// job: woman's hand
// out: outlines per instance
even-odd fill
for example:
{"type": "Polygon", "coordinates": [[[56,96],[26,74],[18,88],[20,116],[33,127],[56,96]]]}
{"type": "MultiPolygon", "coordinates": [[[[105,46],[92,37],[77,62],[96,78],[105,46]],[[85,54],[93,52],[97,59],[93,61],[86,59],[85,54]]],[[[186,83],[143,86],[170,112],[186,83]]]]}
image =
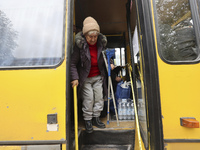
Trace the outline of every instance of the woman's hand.
{"type": "Polygon", "coordinates": [[[72,84],[72,89],[74,86],[78,86],[79,83],[78,80],[74,80],[70,83],[72,84]]]}
{"type": "Polygon", "coordinates": [[[115,67],[113,64],[110,64],[111,68],[112,71],[115,67]]]}

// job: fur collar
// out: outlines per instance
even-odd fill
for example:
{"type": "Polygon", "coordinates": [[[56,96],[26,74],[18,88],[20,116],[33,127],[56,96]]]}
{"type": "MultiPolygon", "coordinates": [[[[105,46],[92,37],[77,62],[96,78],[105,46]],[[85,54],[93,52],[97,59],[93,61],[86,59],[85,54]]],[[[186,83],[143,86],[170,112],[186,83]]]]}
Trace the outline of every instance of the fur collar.
{"type": "MultiPolygon", "coordinates": [[[[75,42],[78,47],[78,48],[82,48],[84,44],[85,42],[86,44],[86,39],[84,37],[82,32],[80,32],[76,34],[75,38],[75,42]]],[[[103,47],[106,47],[107,43],[107,39],[106,36],[100,33],[99,32],[98,41],[100,41],[102,43],[103,47]]]]}

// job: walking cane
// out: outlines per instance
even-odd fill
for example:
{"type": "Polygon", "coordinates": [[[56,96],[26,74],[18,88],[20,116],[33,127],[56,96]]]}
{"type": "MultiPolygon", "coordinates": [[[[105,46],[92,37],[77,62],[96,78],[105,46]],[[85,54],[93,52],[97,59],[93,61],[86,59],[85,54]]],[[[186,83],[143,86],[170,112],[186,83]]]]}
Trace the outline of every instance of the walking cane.
{"type": "Polygon", "coordinates": [[[73,87],[74,97],[74,124],[75,128],[74,126],[75,132],[75,150],[76,150],[80,149],[78,147],[78,115],[77,111],[78,113],[77,106],[77,86],[75,86],[73,87]]]}
{"type": "Polygon", "coordinates": [[[108,74],[108,101],[107,116],[107,124],[109,124],[109,119],[110,103],[110,87],[111,89],[112,95],[114,107],[116,116],[117,124],[119,127],[118,114],[116,108],[116,106],[114,94],[113,89],[110,72],[111,72],[110,63],[110,59],[113,55],[114,57],[115,52],[114,48],[113,50],[106,50],[107,57],[108,61],[108,65],[107,62],[105,55],[105,53],[103,50],[102,52],[106,67],[108,74]]]}

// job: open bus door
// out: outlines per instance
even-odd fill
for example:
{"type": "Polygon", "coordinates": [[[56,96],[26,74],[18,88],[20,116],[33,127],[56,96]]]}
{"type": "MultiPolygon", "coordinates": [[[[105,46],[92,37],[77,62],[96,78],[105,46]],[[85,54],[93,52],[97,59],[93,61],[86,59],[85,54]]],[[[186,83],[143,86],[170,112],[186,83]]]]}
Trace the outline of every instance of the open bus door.
{"type": "Polygon", "coordinates": [[[136,0],[137,22],[137,28],[136,28],[132,38],[133,42],[133,48],[135,60],[136,68],[135,74],[136,72],[137,94],[138,92],[137,102],[138,114],[140,131],[142,139],[145,149],[160,150],[164,149],[163,135],[162,126],[162,120],[160,103],[159,82],[157,66],[156,46],[155,47],[154,41],[153,20],[154,18],[152,17],[153,9],[151,1],[140,0],[136,0]]]}

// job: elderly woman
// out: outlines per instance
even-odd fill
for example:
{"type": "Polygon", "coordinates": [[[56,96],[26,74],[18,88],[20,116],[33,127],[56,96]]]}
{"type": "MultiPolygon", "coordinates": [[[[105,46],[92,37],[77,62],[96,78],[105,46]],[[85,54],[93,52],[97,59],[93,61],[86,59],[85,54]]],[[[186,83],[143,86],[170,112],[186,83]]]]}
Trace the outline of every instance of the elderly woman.
{"type": "Polygon", "coordinates": [[[106,37],[100,33],[100,29],[98,24],[96,20],[91,17],[87,17],[83,23],[83,27],[82,32],[77,33],[75,40],[75,44],[72,56],[71,57],[71,80],[72,87],[78,86],[78,95],[83,101],[82,103],[83,117],[85,121],[85,127],[87,132],[89,133],[93,132],[93,125],[99,128],[105,128],[105,124],[101,122],[99,118],[100,114],[103,109],[104,101],[103,96],[107,95],[106,94],[106,70],[102,52],[105,48],[107,41],[106,37]]]}

